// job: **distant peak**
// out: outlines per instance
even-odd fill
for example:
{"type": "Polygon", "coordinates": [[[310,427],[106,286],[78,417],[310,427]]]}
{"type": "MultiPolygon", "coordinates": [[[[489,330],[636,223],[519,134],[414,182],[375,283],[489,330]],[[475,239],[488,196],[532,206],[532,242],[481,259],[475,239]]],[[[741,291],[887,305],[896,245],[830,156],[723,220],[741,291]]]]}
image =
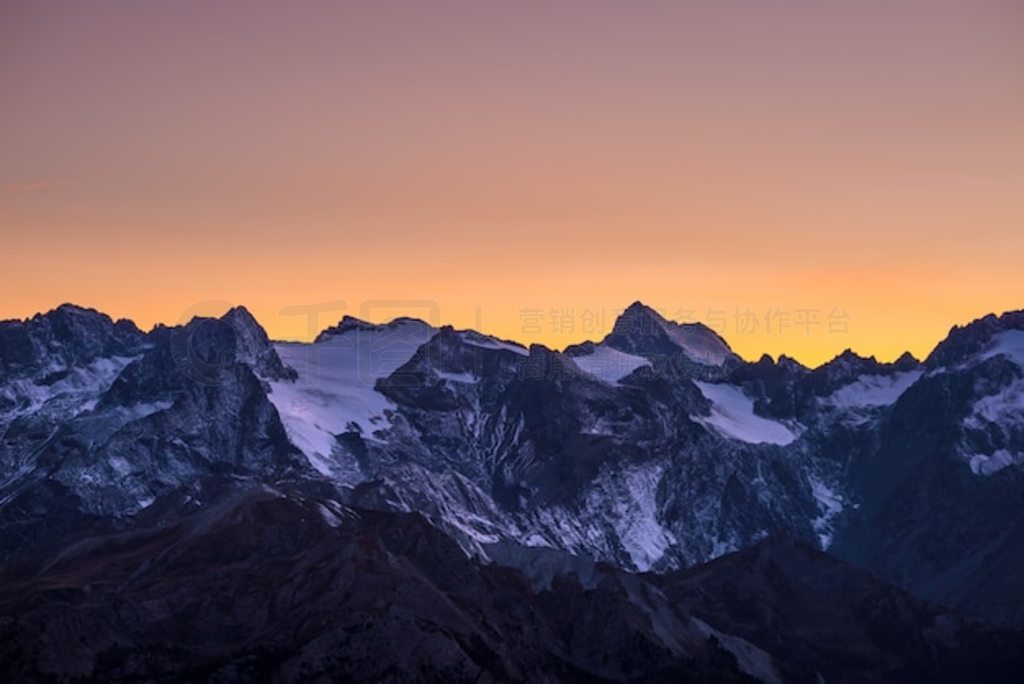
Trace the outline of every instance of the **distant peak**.
{"type": "Polygon", "coordinates": [[[251,314],[247,308],[243,305],[236,305],[229,309],[224,315],[225,317],[230,316],[238,315],[251,316],[251,314]]]}
{"type": "Polygon", "coordinates": [[[432,326],[419,318],[404,316],[393,319],[387,323],[377,324],[349,315],[344,315],[338,324],[324,329],[314,341],[319,342],[326,340],[334,336],[346,333],[354,330],[373,331],[386,330],[405,325],[414,325],[421,326],[425,329],[430,329],[432,326]]]}
{"type": "Polygon", "coordinates": [[[849,348],[847,348],[827,363],[830,364],[843,364],[869,362],[877,362],[875,356],[865,356],[861,355],[849,348]]]}
{"type": "Polygon", "coordinates": [[[636,301],[624,310],[615,322],[611,333],[605,338],[604,343],[613,348],[623,352],[645,356],[672,355],[682,353],[701,364],[720,365],[733,354],[727,343],[712,329],[700,323],[678,323],[668,320],[652,307],[636,301]]]}
{"type": "Polygon", "coordinates": [[[235,306],[228,310],[221,318],[223,320],[227,322],[242,324],[247,326],[254,325],[259,326],[258,322],[245,306],[235,306]]]}
{"type": "Polygon", "coordinates": [[[988,314],[964,325],[954,325],[944,340],[940,342],[924,361],[925,366],[932,368],[959,363],[973,354],[980,352],[992,339],[996,334],[1009,330],[1024,330],[1024,310],[1006,312],[999,316],[988,314]]]}
{"type": "Polygon", "coordinates": [[[916,367],[922,362],[908,351],[900,355],[893,364],[893,365],[899,369],[916,367]]]}
{"type": "Polygon", "coordinates": [[[806,367],[798,361],[792,357],[783,354],[778,357],[777,364],[780,367],[788,370],[806,370],[806,367]]]}
{"type": "Polygon", "coordinates": [[[653,308],[645,304],[639,300],[634,300],[623,312],[630,312],[643,311],[652,313],[656,313],[653,308]]]}
{"type": "Polygon", "coordinates": [[[632,335],[654,335],[664,332],[665,319],[653,309],[640,302],[636,301],[625,309],[617,318],[613,327],[613,333],[632,335]]]}
{"type": "Polygon", "coordinates": [[[66,302],[61,304],[51,311],[51,313],[55,312],[68,313],[87,313],[96,314],[100,313],[96,309],[82,306],[68,302],[66,302]]]}
{"type": "Polygon", "coordinates": [[[320,342],[328,339],[334,336],[342,334],[352,330],[361,329],[372,329],[376,326],[368,322],[349,315],[344,315],[341,319],[338,324],[327,328],[320,332],[314,342],[320,342]]]}
{"type": "Polygon", "coordinates": [[[426,326],[430,326],[427,322],[419,318],[410,316],[401,316],[393,319],[385,325],[415,324],[420,324],[426,326]]]}
{"type": "Polygon", "coordinates": [[[51,319],[57,317],[74,317],[91,318],[107,320],[111,320],[109,316],[93,308],[86,307],[71,303],[63,303],[44,314],[36,314],[35,319],[51,319]]]}

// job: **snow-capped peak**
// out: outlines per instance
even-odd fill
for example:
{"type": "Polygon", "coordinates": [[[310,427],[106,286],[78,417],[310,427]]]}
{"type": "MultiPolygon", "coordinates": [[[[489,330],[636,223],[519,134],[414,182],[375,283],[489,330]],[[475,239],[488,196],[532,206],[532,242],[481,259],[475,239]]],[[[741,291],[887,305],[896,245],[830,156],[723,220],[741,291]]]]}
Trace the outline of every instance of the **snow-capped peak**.
{"type": "Polygon", "coordinates": [[[718,366],[724,363],[733,353],[724,340],[711,329],[701,323],[677,323],[666,319],[653,309],[637,301],[626,308],[616,321],[612,331],[601,343],[622,352],[643,356],[675,355],[681,353],[701,364],[718,366]]]}

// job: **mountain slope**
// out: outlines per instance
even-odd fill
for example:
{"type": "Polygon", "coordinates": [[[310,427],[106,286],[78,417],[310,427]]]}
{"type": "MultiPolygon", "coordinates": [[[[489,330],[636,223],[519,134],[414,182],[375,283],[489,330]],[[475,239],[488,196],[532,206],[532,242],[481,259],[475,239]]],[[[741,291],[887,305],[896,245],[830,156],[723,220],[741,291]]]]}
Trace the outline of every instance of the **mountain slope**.
{"type": "Polygon", "coordinates": [[[840,682],[879,681],[959,682],[966,681],[1014,681],[1021,667],[1020,632],[1001,630],[913,598],[859,569],[789,539],[773,538],[699,567],[667,576],[663,581],[666,594],[674,601],[687,606],[694,615],[747,640],[772,653],[779,662],[797,665],[784,673],[787,680],[840,682]]]}
{"type": "Polygon", "coordinates": [[[518,572],[475,564],[417,514],[390,514],[349,509],[330,501],[269,488],[243,489],[224,483],[211,483],[166,497],[127,531],[84,539],[57,556],[3,571],[0,597],[0,668],[15,679],[81,677],[114,681],[143,678],[217,680],[257,677],[280,682],[324,678],[363,681],[631,681],[747,681],[734,660],[682,613],[666,616],[675,631],[664,635],[645,618],[645,606],[627,593],[614,574],[587,591],[571,578],[560,578],[555,590],[536,594],[518,572]]]}
{"type": "MultiPolygon", "coordinates": [[[[637,302],[626,310],[609,337],[559,352],[405,318],[381,325],[346,318],[310,343],[273,343],[245,309],[143,334],[131,325],[70,304],[30,320],[0,323],[0,573],[14,572],[37,599],[49,590],[15,571],[49,554],[83,566],[149,572],[112,540],[125,533],[148,549],[189,549],[194,530],[222,526],[219,505],[267,510],[242,501],[268,487],[290,503],[254,523],[271,551],[291,524],[304,535],[309,515],[343,517],[341,505],[359,509],[366,520],[406,521],[452,559],[426,573],[438,603],[410,605],[398,631],[453,601],[446,573],[479,573],[470,613],[443,628],[464,636],[442,640],[453,661],[439,664],[420,651],[399,655],[368,643],[364,650],[439,674],[551,673],[616,679],[721,670],[773,679],[859,672],[879,677],[958,672],[986,658],[997,675],[1003,662],[977,644],[990,630],[903,595],[895,587],[975,617],[1024,625],[1024,314],[990,316],[953,331],[922,364],[908,355],[888,364],[847,352],[813,370],[784,357],[745,363],[709,330],[672,323],[637,302]],[[503,653],[491,630],[495,620],[506,630],[526,629],[525,660],[503,653]],[[498,596],[517,596],[534,611],[480,622],[498,596]],[[864,567],[891,586],[796,546],[779,550],[776,538],[793,539],[864,567]],[[890,648],[868,605],[912,636],[903,650],[890,648]],[[616,606],[609,619],[635,637],[619,645],[594,612],[604,599],[616,606]],[[489,562],[509,564],[545,579],[506,586],[489,562]],[[232,484],[207,490],[199,510],[186,501],[196,483],[215,480],[232,484]],[[800,583],[817,581],[830,609],[818,613],[800,583]],[[740,593],[777,609],[768,622],[751,604],[730,602],[740,593]],[[843,651],[815,625],[834,629],[853,645],[843,651]],[[549,601],[593,632],[544,611],[549,601]],[[620,647],[612,663],[601,663],[598,649],[620,647]],[[647,576],[639,589],[633,572],[659,573],[669,585],[647,576]],[[558,584],[566,597],[538,596],[558,584]],[[780,633],[800,648],[765,638],[780,633]],[[81,548],[74,539],[106,539],[81,548]],[[829,671],[830,657],[846,664],[829,671]],[[963,660],[946,652],[955,643],[963,660]]],[[[250,602],[246,590],[223,577],[225,559],[209,550],[194,558],[215,564],[205,588],[250,602]]],[[[249,567],[291,587],[307,570],[264,566],[244,544],[236,549],[249,567]]],[[[208,662],[212,672],[265,656],[234,643],[208,662]]],[[[130,642],[124,616],[105,613],[93,626],[130,642]]],[[[187,590],[191,581],[179,569],[162,568],[151,580],[187,590]]],[[[122,676],[92,656],[60,665],[122,676]]],[[[427,591],[401,572],[386,591],[427,591]]],[[[145,643],[133,642],[153,673],[162,667],[145,643]]],[[[14,594],[8,596],[12,616],[36,614],[14,594]]],[[[196,643],[166,657],[206,660],[196,643]]],[[[408,561],[421,551],[410,537],[397,553],[408,561]]],[[[317,666],[375,672],[369,664],[331,663],[317,666]]],[[[196,595],[186,623],[211,607],[196,595]]],[[[279,655],[307,647],[282,635],[279,655]]],[[[216,538],[229,556],[236,541],[227,533],[216,538]]],[[[154,644],[174,632],[152,625],[154,644]]],[[[411,643],[434,643],[415,627],[411,643]]],[[[303,620],[331,619],[303,607],[303,620]]],[[[265,625],[292,624],[276,613],[265,625]]],[[[238,630],[234,617],[216,629],[238,630]]],[[[361,569],[370,560],[344,556],[361,569]]]]}

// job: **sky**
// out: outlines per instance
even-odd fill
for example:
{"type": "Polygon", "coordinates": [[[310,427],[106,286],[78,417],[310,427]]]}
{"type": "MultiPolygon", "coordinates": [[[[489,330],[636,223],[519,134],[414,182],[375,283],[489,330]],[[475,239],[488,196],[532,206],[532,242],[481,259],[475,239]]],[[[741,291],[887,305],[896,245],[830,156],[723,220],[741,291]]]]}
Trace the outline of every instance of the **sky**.
{"type": "Polygon", "coordinates": [[[703,1],[601,0],[291,2],[3,0],[0,11],[0,318],[22,318],[69,301],[133,319],[143,328],[246,305],[276,339],[305,339],[347,314],[379,321],[406,314],[554,347],[604,335],[620,309],[639,299],[674,319],[709,323],[745,358],[784,353],[815,366],[847,348],[888,361],[906,350],[923,357],[954,323],[1024,306],[1024,8],[1020,0],[703,1]]]}

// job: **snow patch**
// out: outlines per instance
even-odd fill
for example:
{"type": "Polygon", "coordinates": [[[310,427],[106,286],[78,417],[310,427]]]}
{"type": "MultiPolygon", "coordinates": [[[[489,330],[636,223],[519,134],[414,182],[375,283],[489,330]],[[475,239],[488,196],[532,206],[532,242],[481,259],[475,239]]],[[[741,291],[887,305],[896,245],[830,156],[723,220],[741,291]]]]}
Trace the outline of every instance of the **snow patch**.
{"type": "MultiPolygon", "coordinates": [[[[1024,433],[1024,381],[1014,380],[995,394],[983,397],[975,402],[971,414],[964,419],[963,426],[964,430],[982,433],[989,439],[997,439],[994,445],[1019,443],[1019,436],[1024,433]]],[[[969,453],[966,458],[973,473],[980,475],[991,475],[1007,467],[1024,463],[1024,454],[1005,448],[996,448],[991,454],[969,453]]]]}
{"type": "Polygon", "coordinates": [[[640,468],[632,468],[622,473],[622,480],[628,494],[628,498],[614,497],[616,528],[620,541],[636,567],[643,572],[650,569],[653,564],[660,559],[675,540],[671,533],[664,529],[658,519],[658,510],[656,496],[663,469],[659,466],[640,468]]]}
{"type": "Polygon", "coordinates": [[[435,374],[441,379],[451,382],[470,384],[474,383],[478,380],[471,372],[449,372],[434,370],[435,374]]]}
{"type": "Polygon", "coordinates": [[[711,331],[695,324],[674,324],[667,321],[662,327],[668,337],[692,359],[700,363],[707,365],[721,366],[731,354],[729,348],[711,331]]]}
{"type": "Polygon", "coordinates": [[[774,661],[771,655],[743,639],[717,630],[698,618],[692,617],[694,623],[703,635],[709,637],[713,636],[723,648],[734,656],[740,669],[749,676],[761,681],[771,684],[779,684],[783,681],[775,667],[774,661]]]}
{"type": "Polygon", "coordinates": [[[853,382],[840,388],[823,400],[839,408],[861,408],[883,406],[894,404],[903,393],[923,375],[923,371],[913,371],[899,372],[889,375],[861,375],[853,382]]]}
{"type": "Polygon", "coordinates": [[[331,528],[336,528],[340,526],[342,522],[341,518],[333,511],[328,508],[322,503],[317,502],[317,507],[324,522],[331,528]]]}
{"type": "Polygon", "coordinates": [[[990,344],[983,354],[982,358],[987,359],[999,355],[1004,355],[1024,370],[1024,331],[1020,330],[1009,330],[994,335],[990,344]]]}
{"type": "Polygon", "coordinates": [[[584,372],[612,384],[616,383],[640,367],[651,364],[648,359],[616,350],[603,345],[595,345],[593,353],[587,355],[570,357],[577,366],[584,372]]]}
{"type": "Polygon", "coordinates": [[[435,330],[422,321],[404,319],[391,324],[374,328],[354,328],[313,343],[276,343],[275,348],[282,361],[297,371],[299,379],[272,381],[269,398],[277,409],[290,439],[306,456],[312,466],[322,474],[348,480],[354,477],[355,464],[339,464],[332,457],[337,435],[356,429],[368,438],[389,424],[385,412],[395,406],[375,389],[376,380],[389,375],[409,361],[418,348],[428,341],[435,330]]]}
{"type": "Polygon", "coordinates": [[[19,415],[31,414],[43,409],[56,416],[70,417],[94,408],[99,396],[110,387],[126,366],[136,360],[138,356],[126,357],[116,356],[96,359],[86,366],[67,368],[51,367],[48,372],[67,372],[58,380],[50,384],[38,384],[33,380],[24,378],[11,381],[0,389],[0,394],[15,407],[3,417],[12,419],[19,415]]]}
{"type": "Polygon", "coordinates": [[[711,402],[711,414],[707,416],[690,416],[694,421],[711,428],[725,437],[753,444],[765,443],[783,446],[792,443],[797,436],[787,427],[781,423],[754,414],[754,402],[740,388],[733,385],[694,381],[706,399],[711,402]]]}
{"type": "Polygon", "coordinates": [[[1007,467],[1024,463],[1024,453],[1011,452],[1005,449],[1000,449],[989,455],[981,454],[975,454],[969,458],[969,464],[973,473],[979,475],[991,475],[1007,467]]]}
{"type": "Polygon", "coordinates": [[[844,509],[844,499],[831,488],[816,478],[808,477],[809,483],[814,497],[818,503],[821,514],[812,521],[812,526],[819,538],[822,550],[827,550],[833,541],[833,522],[844,509]]]}

